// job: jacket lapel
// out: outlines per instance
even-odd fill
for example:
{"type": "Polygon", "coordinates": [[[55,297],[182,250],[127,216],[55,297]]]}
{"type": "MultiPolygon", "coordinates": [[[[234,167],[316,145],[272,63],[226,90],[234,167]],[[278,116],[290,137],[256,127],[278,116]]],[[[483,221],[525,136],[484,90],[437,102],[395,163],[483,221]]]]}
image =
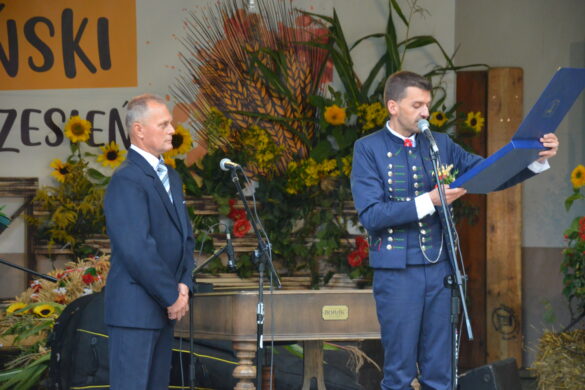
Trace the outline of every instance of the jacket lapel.
{"type": "MultiPolygon", "coordinates": [[[[158,175],[145,159],[132,149],[128,150],[128,159],[137,164],[147,176],[151,177],[154,188],[160,197],[169,216],[178,229],[182,232],[184,231],[179,220],[178,214],[170,200],[170,199],[158,175]]],[[[174,199],[176,198],[172,191],[174,199]]],[[[173,183],[171,182],[171,188],[173,183]]]]}
{"type": "Polygon", "coordinates": [[[171,192],[173,199],[174,210],[180,222],[180,229],[185,237],[187,233],[187,223],[186,214],[184,211],[183,192],[182,183],[178,180],[177,175],[175,171],[171,171],[171,168],[169,168],[169,175],[171,192]]]}
{"type": "Polygon", "coordinates": [[[433,166],[432,162],[430,158],[430,149],[429,144],[426,138],[419,133],[416,141],[420,148],[421,157],[423,164],[425,170],[429,178],[430,183],[435,183],[435,178],[433,172],[433,166]]]}

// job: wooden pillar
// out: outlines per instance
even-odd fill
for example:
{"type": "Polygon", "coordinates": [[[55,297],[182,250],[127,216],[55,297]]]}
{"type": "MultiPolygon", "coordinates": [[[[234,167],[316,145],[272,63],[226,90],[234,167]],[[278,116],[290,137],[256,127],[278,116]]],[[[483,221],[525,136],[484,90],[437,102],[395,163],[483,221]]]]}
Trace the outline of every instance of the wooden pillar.
{"type": "Polygon", "coordinates": [[[239,380],[233,390],[256,390],[253,380],[256,378],[256,368],[253,364],[253,360],[256,354],[256,344],[253,342],[233,342],[233,349],[240,364],[233,370],[233,376],[239,380]]]}
{"type": "MultiPolygon", "coordinates": [[[[458,220],[457,229],[461,244],[461,248],[466,272],[468,276],[467,293],[468,306],[474,337],[474,341],[469,341],[465,330],[463,330],[459,365],[460,369],[470,369],[486,364],[486,354],[486,199],[486,195],[476,194],[467,194],[462,200],[466,205],[477,209],[477,214],[473,223],[466,219],[458,220]]],[[[457,111],[461,113],[480,112],[484,119],[487,115],[487,71],[463,71],[457,73],[457,85],[456,100],[459,104],[457,111]]],[[[463,140],[477,154],[487,158],[487,134],[486,129],[489,123],[486,119],[484,127],[478,135],[463,140]]]]}
{"type": "Polygon", "coordinates": [[[316,378],[317,390],[326,390],[324,379],[323,358],[323,341],[319,340],[306,340],[304,344],[303,381],[302,390],[310,390],[312,378],[316,378]]]}
{"type": "MultiPolygon", "coordinates": [[[[487,196],[487,253],[486,274],[487,291],[486,300],[487,340],[487,361],[490,362],[512,357],[522,366],[522,340],[521,323],[522,319],[521,258],[522,234],[522,187],[518,185],[506,190],[492,193],[487,196]]],[[[522,120],[523,102],[523,73],[521,68],[493,68],[488,71],[488,112],[487,116],[488,128],[488,155],[492,154],[509,142],[522,120]]]]}

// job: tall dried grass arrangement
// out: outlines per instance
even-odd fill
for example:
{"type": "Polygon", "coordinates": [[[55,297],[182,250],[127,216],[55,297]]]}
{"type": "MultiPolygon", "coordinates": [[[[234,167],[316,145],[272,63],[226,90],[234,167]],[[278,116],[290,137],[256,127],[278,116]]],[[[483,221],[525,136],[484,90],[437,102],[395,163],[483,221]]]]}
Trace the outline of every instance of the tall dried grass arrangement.
{"type": "MultiPolygon", "coordinates": [[[[184,49],[181,59],[186,71],[172,88],[175,99],[184,104],[199,143],[205,145],[212,143],[223,149],[228,145],[238,145],[238,138],[252,126],[257,126],[267,131],[277,145],[283,147],[284,151],[279,160],[275,171],[281,173],[285,171],[289,161],[307,156],[307,147],[315,132],[315,107],[309,103],[309,97],[319,91],[319,76],[327,57],[325,50],[301,44],[316,38],[313,31],[294,28],[295,21],[307,16],[292,8],[289,1],[258,0],[258,14],[246,11],[246,2],[239,0],[219,1],[208,13],[191,13],[185,24],[187,32],[182,42],[184,49]],[[217,109],[232,121],[230,136],[226,138],[207,132],[204,123],[212,109],[217,109]]],[[[258,167],[248,166],[257,174],[266,175],[271,172],[259,172],[258,167]]]]}

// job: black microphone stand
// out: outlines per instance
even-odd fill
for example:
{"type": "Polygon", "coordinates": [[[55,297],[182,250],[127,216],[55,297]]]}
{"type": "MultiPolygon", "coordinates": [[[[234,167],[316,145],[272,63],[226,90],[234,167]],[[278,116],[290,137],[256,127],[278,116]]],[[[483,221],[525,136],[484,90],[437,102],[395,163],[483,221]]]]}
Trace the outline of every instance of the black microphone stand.
{"type": "Polygon", "coordinates": [[[460,307],[462,307],[467,332],[469,340],[473,340],[473,334],[469,315],[465,299],[465,289],[463,277],[457,261],[457,254],[454,234],[455,228],[451,211],[446,202],[446,196],[439,175],[440,158],[438,148],[433,148],[430,141],[429,144],[430,155],[433,166],[434,174],[441,203],[442,218],[440,218],[443,228],[447,233],[447,247],[452,270],[453,274],[448,276],[445,281],[445,286],[452,289],[451,306],[451,314],[450,318],[452,330],[452,349],[451,353],[452,365],[452,370],[451,374],[453,390],[457,390],[457,366],[459,355],[459,334],[457,328],[460,307]]]}
{"type": "MultiPolygon", "coordinates": [[[[0,258],[0,263],[27,273],[49,281],[54,283],[58,282],[56,278],[45,274],[40,273],[22,266],[12,263],[6,260],[0,258]]],[[[7,228],[10,223],[10,221],[15,219],[21,212],[23,210],[27,207],[30,202],[30,199],[16,211],[10,218],[3,216],[2,220],[0,223],[0,234],[2,234],[7,228]]]]}
{"type": "Polygon", "coordinates": [[[25,272],[55,283],[57,282],[57,279],[54,277],[34,271],[30,269],[11,263],[5,260],[0,258],[0,263],[20,270],[25,272]]]}
{"type": "Polygon", "coordinates": [[[236,187],[239,197],[243,203],[247,216],[250,221],[257,238],[258,246],[254,253],[254,259],[258,266],[259,279],[258,284],[258,300],[256,317],[257,319],[257,351],[256,355],[257,361],[256,367],[257,371],[256,375],[257,379],[256,389],[260,390],[262,385],[262,369],[264,354],[264,295],[264,283],[263,279],[266,265],[268,265],[268,270],[272,276],[277,288],[281,288],[281,283],[271,260],[271,248],[270,243],[265,242],[260,233],[256,219],[252,213],[243,192],[237,173],[237,167],[231,167],[231,177],[236,187]]]}

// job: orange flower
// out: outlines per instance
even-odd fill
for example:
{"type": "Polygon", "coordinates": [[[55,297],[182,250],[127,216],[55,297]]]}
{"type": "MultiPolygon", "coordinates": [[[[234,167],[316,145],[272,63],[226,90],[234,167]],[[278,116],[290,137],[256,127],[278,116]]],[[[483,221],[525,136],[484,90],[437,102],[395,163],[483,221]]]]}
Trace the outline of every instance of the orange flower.
{"type": "Polygon", "coordinates": [[[334,104],[334,105],[326,107],[324,114],[324,118],[326,122],[332,125],[342,125],[345,123],[346,115],[346,109],[338,106],[334,104]]]}

